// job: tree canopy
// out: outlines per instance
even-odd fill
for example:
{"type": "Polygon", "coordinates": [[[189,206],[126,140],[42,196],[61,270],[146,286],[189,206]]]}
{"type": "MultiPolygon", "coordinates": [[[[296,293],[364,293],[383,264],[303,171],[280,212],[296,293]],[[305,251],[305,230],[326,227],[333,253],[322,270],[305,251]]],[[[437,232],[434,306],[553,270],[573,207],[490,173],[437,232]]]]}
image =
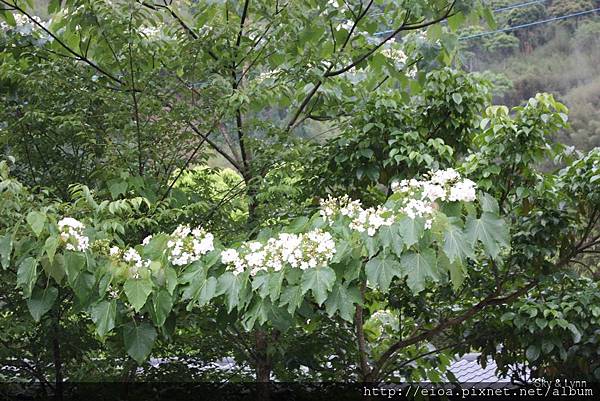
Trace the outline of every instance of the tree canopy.
{"type": "Polygon", "coordinates": [[[447,368],[455,355],[476,350],[494,359],[505,374],[516,364],[528,363],[534,375],[600,379],[598,355],[598,254],[600,242],[600,152],[596,148],[585,154],[552,140],[568,123],[568,109],[549,94],[540,93],[512,108],[491,103],[495,87],[483,74],[466,72],[458,62],[458,36],[474,24],[495,22],[489,7],[476,0],[238,1],[52,0],[42,18],[27,1],[0,0],[0,141],[4,160],[0,164],[0,378],[12,376],[2,366],[12,366],[19,375],[61,393],[63,381],[155,380],[362,381],[453,379],[447,368]],[[210,366],[224,358],[234,358],[238,370],[225,372],[210,366]],[[158,369],[148,369],[150,357],[159,361],[158,369]]]}

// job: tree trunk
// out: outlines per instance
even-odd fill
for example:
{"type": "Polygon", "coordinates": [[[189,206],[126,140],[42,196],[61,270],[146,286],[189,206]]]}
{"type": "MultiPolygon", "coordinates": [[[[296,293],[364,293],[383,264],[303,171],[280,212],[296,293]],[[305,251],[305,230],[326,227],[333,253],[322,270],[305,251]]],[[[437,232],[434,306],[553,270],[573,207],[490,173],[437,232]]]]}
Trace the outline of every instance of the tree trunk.
{"type": "Polygon", "coordinates": [[[270,391],[269,387],[271,372],[271,361],[268,355],[267,349],[268,347],[268,340],[267,333],[263,330],[257,330],[255,334],[256,346],[256,378],[258,394],[258,399],[261,401],[270,401],[270,391]]]}
{"type": "Polygon", "coordinates": [[[62,363],[60,345],[60,324],[61,316],[60,303],[59,303],[56,310],[55,321],[53,325],[53,360],[55,372],[55,390],[54,397],[56,401],[63,401],[63,384],[62,363]]]}
{"type": "MultiPolygon", "coordinates": [[[[360,377],[361,381],[365,382],[370,381],[370,376],[371,372],[369,367],[365,336],[364,337],[363,318],[363,309],[361,305],[357,305],[356,309],[355,320],[355,324],[359,355],[360,363],[360,368],[361,372],[360,377]]],[[[361,284],[361,296],[363,303],[364,301],[365,283],[361,284]]]]}

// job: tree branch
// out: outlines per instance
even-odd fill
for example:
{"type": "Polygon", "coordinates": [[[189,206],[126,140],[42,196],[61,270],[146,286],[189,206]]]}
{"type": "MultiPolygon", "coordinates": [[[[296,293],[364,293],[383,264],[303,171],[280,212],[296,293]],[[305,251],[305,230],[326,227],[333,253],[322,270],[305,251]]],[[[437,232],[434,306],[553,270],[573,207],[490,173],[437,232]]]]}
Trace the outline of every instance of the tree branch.
{"type": "Polygon", "coordinates": [[[126,84],[121,80],[102,68],[86,57],[72,49],[68,46],[58,37],[50,31],[42,24],[35,19],[21,7],[9,3],[5,0],[0,0],[0,4],[1,3],[14,8],[16,10],[27,17],[31,22],[43,30],[47,34],[51,37],[62,47],[68,52],[74,56],[77,60],[82,61],[90,66],[100,73],[112,80],[124,86],[126,84]]]}
{"type": "MultiPolygon", "coordinates": [[[[393,38],[399,33],[403,31],[418,30],[438,23],[452,16],[451,12],[457,0],[455,0],[446,11],[443,15],[433,20],[417,24],[406,25],[408,17],[404,20],[401,26],[394,31],[378,44],[346,66],[337,70],[328,72],[323,76],[327,77],[331,77],[343,74],[359,64],[369,57],[386,43],[393,38]]],[[[410,15],[407,12],[407,17],[410,15]]]]}
{"type": "Polygon", "coordinates": [[[440,323],[432,329],[420,334],[412,336],[406,339],[396,342],[386,350],[376,362],[368,381],[376,380],[382,369],[392,356],[398,351],[406,347],[431,338],[446,329],[460,324],[475,315],[482,310],[490,306],[499,305],[510,302],[529,291],[538,284],[538,280],[534,280],[522,288],[504,297],[497,297],[497,293],[492,294],[469,309],[461,315],[444,321],[440,323]]]}
{"type": "Polygon", "coordinates": [[[233,157],[228,154],[222,149],[206,135],[204,134],[196,127],[190,122],[188,120],[187,124],[194,132],[202,138],[216,151],[220,154],[241,173],[243,173],[243,169],[233,157]]]}

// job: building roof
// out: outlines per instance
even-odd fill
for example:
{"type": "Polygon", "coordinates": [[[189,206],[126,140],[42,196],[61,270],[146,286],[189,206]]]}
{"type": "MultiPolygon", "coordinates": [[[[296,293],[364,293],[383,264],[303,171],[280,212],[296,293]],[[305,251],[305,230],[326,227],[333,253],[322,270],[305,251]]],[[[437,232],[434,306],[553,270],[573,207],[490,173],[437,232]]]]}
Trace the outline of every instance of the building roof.
{"type": "Polygon", "coordinates": [[[497,367],[496,363],[490,358],[488,358],[487,362],[485,369],[478,363],[479,353],[470,353],[462,356],[450,365],[449,369],[455,376],[457,382],[464,383],[506,383],[507,385],[511,385],[511,379],[507,377],[505,378],[501,377],[496,373],[497,367]]]}

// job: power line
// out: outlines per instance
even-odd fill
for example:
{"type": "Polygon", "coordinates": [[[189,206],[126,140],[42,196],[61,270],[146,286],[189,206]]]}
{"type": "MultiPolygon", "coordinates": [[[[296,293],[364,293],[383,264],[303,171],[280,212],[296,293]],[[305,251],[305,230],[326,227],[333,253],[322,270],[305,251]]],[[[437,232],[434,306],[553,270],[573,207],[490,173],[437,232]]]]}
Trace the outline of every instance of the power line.
{"type": "MultiPolygon", "coordinates": [[[[516,4],[495,9],[492,10],[493,13],[502,12],[527,6],[546,2],[547,0],[532,0],[534,1],[530,1],[523,3],[516,4]]],[[[377,32],[372,35],[377,36],[388,34],[392,32],[394,32],[394,30],[387,30],[385,31],[377,32]]],[[[373,14],[373,16],[383,15],[385,13],[375,13],[377,14],[373,14]]]]}
{"type": "Polygon", "coordinates": [[[529,2],[512,5],[499,8],[493,10],[493,12],[502,12],[531,5],[542,3],[544,3],[548,0],[536,0],[532,1],[529,1],[529,2]]]}
{"type": "Polygon", "coordinates": [[[493,34],[497,33],[513,31],[519,29],[542,24],[556,21],[579,16],[588,14],[600,11],[600,7],[594,9],[575,13],[543,20],[519,25],[496,30],[494,31],[490,31],[472,35],[460,37],[459,40],[466,40],[476,38],[493,34]]]}

